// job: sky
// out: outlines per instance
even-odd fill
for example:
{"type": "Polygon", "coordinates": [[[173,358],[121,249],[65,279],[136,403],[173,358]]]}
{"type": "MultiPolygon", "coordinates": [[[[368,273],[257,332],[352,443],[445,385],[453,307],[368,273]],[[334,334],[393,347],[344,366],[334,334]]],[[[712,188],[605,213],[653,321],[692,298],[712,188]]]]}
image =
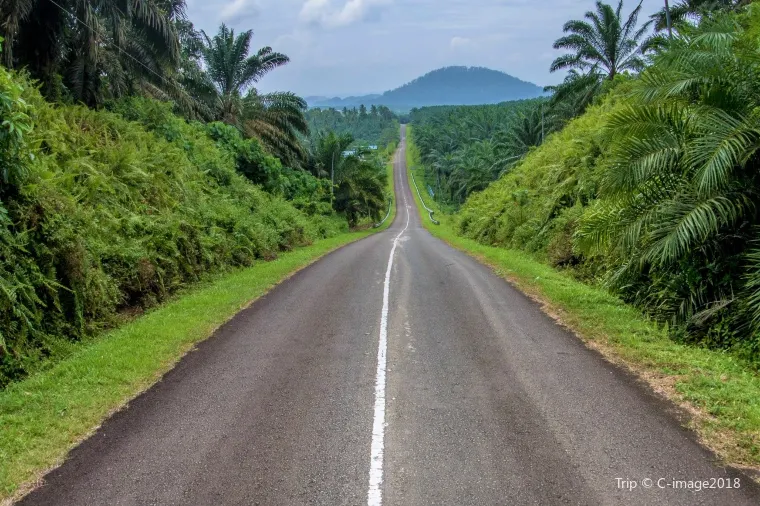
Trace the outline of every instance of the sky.
{"type": "MultiPolygon", "coordinates": [[[[222,22],[238,31],[253,29],[252,50],[268,46],[289,56],[290,63],[267,74],[256,87],[262,92],[291,91],[303,96],[343,96],[383,92],[398,87],[431,70],[450,65],[481,66],[503,71],[521,79],[543,86],[560,83],[565,75],[548,71],[551,61],[563,52],[551,49],[553,42],[561,36],[564,23],[571,19],[580,19],[586,11],[594,8],[594,0],[187,0],[189,18],[197,28],[213,34],[222,22]]],[[[642,22],[664,4],[663,0],[643,0],[642,22]]],[[[624,0],[624,10],[626,14],[637,5],[638,0],[624,0]]]]}

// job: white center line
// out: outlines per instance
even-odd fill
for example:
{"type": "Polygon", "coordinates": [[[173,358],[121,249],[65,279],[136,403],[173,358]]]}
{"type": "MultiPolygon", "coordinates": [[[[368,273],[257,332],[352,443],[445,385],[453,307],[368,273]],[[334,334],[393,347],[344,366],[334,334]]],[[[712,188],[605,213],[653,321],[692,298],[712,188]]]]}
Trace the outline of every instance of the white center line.
{"type": "MultiPolygon", "coordinates": [[[[407,218],[405,227],[394,239],[385,276],[379,338],[375,392],[374,416],[371,447],[371,458],[369,474],[368,506],[380,506],[382,502],[383,460],[384,450],[385,414],[386,394],[387,334],[389,303],[389,291],[391,274],[395,251],[401,237],[408,228],[410,212],[406,209],[407,218]]],[[[400,190],[406,204],[405,192],[401,188],[400,190]]]]}

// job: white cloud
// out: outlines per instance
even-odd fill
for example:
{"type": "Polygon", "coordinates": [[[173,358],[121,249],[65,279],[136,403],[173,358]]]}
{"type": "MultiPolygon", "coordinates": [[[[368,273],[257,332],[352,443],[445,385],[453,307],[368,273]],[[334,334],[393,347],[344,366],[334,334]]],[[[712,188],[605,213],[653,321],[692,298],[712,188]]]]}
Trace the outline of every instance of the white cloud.
{"type": "MultiPolygon", "coordinates": [[[[382,91],[398,86],[435,68],[450,65],[473,65],[494,68],[542,85],[562,83],[563,72],[549,73],[550,61],[563,52],[551,50],[553,42],[562,35],[562,24],[571,19],[582,19],[585,12],[593,7],[593,0],[379,0],[187,0],[189,18],[196,26],[210,34],[216,33],[223,14],[229,18],[225,21],[238,30],[254,29],[253,50],[267,45],[290,56],[291,63],[267,75],[258,86],[262,92],[289,90],[305,95],[350,95],[382,91]],[[470,38],[473,45],[457,46],[458,42],[451,43],[453,37],[470,38]]],[[[642,22],[651,14],[662,8],[663,0],[643,0],[642,22]]],[[[639,1],[626,2],[624,10],[627,14],[639,1]]]]}
{"type": "Polygon", "coordinates": [[[465,48],[469,47],[473,45],[473,41],[469,38],[457,36],[454,36],[450,42],[450,46],[452,49],[465,48]]]}
{"type": "Polygon", "coordinates": [[[259,9],[254,0],[233,0],[224,5],[219,12],[219,18],[221,21],[228,22],[233,25],[241,21],[252,17],[258,15],[259,9]]]}
{"type": "Polygon", "coordinates": [[[391,4],[394,0],[348,0],[341,6],[335,6],[333,0],[306,0],[300,12],[299,18],[303,23],[320,25],[325,27],[332,28],[350,25],[366,19],[377,12],[379,8],[391,4]]]}

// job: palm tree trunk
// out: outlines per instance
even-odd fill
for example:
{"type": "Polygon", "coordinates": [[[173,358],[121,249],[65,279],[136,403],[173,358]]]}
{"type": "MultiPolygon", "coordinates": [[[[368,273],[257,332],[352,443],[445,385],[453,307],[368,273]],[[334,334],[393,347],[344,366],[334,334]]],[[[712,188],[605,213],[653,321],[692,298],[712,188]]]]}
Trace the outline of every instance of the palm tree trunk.
{"type": "Polygon", "coordinates": [[[669,4],[669,0],[665,0],[665,6],[666,22],[669,35],[669,38],[673,39],[672,38],[672,28],[671,21],[669,4]]]}

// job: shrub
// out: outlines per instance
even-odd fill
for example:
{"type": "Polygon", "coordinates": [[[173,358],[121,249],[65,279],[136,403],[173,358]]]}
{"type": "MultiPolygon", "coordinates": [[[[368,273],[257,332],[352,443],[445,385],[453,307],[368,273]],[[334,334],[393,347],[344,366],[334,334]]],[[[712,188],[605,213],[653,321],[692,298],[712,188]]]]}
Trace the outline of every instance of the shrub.
{"type": "Polygon", "coordinates": [[[14,171],[3,180],[0,197],[0,387],[40,366],[42,359],[66,353],[75,342],[114,323],[120,311],[148,307],[208,273],[276,257],[278,253],[345,229],[345,223],[334,215],[310,217],[279,196],[267,193],[240,173],[240,159],[285,172],[277,161],[262,152],[256,142],[235,138],[229,142],[214,137],[213,126],[187,122],[173,115],[169,105],[136,98],[112,105],[111,111],[95,111],[79,106],[54,106],[44,101],[27,79],[0,68],[0,102],[5,130],[0,138],[0,155],[14,171]]]}

